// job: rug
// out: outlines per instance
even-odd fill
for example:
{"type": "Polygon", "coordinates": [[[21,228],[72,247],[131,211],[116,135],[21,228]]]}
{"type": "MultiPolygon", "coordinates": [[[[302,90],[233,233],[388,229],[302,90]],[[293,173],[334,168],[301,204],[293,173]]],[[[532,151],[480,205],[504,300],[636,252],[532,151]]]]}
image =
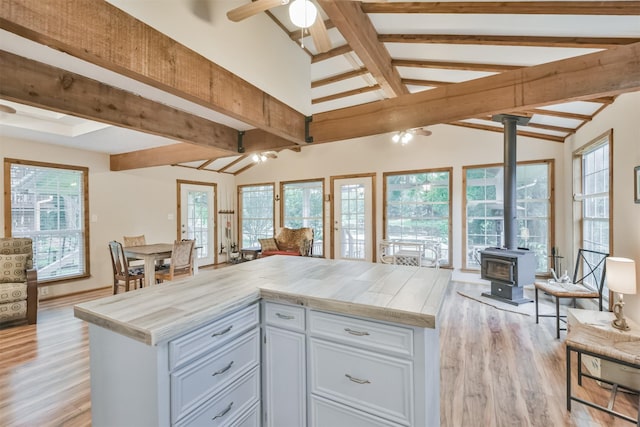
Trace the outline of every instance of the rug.
{"type": "MultiPolygon", "coordinates": [[[[483,304],[490,306],[499,310],[520,314],[526,316],[535,316],[535,302],[524,303],[519,305],[515,305],[504,302],[488,297],[481,295],[484,293],[490,293],[491,289],[490,285],[476,285],[472,290],[468,288],[464,290],[458,290],[457,293],[462,296],[483,304]]],[[[523,287],[523,294],[524,297],[534,301],[535,297],[535,290],[533,285],[523,287]]],[[[546,313],[546,307],[553,307],[546,301],[546,298],[541,298],[539,302],[541,313],[544,307],[546,313]]]]}

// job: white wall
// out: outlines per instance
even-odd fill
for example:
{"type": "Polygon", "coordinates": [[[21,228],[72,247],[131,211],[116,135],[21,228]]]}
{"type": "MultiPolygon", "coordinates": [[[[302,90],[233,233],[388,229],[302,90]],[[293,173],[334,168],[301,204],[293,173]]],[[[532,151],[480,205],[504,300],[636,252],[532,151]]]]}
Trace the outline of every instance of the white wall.
{"type": "MultiPolygon", "coordinates": [[[[459,269],[462,265],[462,166],[503,163],[503,133],[482,131],[447,125],[430,126],[433,133],[430,137],[418,136],[405,147],[391,143],[391,134],[380,135],[352,140],[305,147],[298,153],[287,151],[279,153],[278,158],[255,166],[236,177],[237,185],[264,182],[275,182],[277,192],[281,181],[317,178],[325,178],[325,194],[330,194],[329,181],[330,176],[360,173],[376,173],[376,193],[377,240],[382,239],[382,173],[387,172],[446,167],[453,167],[452,230],[452,258],[454,268],[459,269]]],[[[562,200],[565,196],[561,184],[564,180],[563,162],[564,148],[562,143],[552,142],[518,136],[517,141],[517,161],[555,159],[556,200],[562,200]]],[[[556,205],[556,218],[562,218],[564,214],[562,202],[556,205]]],[[[562,232],[556,226],[556,236],[562,238],[562,232]]],[[[329,227],[327,214],[325,227],[329,227]]],[[[325,253],[330,253],[327,245],[325,253]]]]}
{"type": "MultiPolygon", "coordinates": [[[[637,280],[640,281],[640,204],[634,203],[633,168],[640,165],[640,92],[620,95],[613,104],[597,115],[596,119],[586,125],[565,145],[565,167],[570,171],[572,152],[613,128],[613,243],[611,255],[635,259],[637,280]]],[[[640,295],[625,296],[625,314],[640,324],[640,295]]],[[[567,196],[565,209],[567,213],[565,227],[571,231],[571,201],[567,196]]],[[[567,190],[566,194],[571,195],[571,173],[566,173],[564,185],[567,190]]],[[[567,245],[573,238],[572,233],[567,233],[567,245]]]]}
{"type": "MultiPolygon", "coordinates": [[[[179,167],[166,166],[129,171],[113,172],[109,170],[109,155],[14,139],[3,136],[0,140],[0,154],[4,158],[12,158],[69,165],[85,166],[89,168],[89,217],[97,216],[97,222],[90,222],[90,278],[48,286],[49,297],[112,285],[112,271],[107,245],[110,240],[122,241],[124,235],[145,234],[148,243],[173,242],[177,237],[177,179],[218,184],[218,193],[224,197],[235,194],[234,178],[232,175],[198,171],[179,167]]],[[[218,251],[222,233],[218,233],[218,251]]],[[[225,225],[218,222],[218,232],[225,225]]],[[[225,261],[221,256],[218,261],[225,261]]],[[[0,203],[5,204],[3,198],[0,203]]]]}

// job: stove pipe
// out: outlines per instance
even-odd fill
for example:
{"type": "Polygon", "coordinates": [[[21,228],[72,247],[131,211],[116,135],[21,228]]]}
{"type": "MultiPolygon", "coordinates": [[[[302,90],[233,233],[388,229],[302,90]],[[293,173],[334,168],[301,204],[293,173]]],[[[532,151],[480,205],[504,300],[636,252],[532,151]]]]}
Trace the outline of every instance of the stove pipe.
{"type": "Polygon", "coordinates": [[[517,196],[516,169],[517,165],[516,154],[516,147],[517,125],[527,125],[530,119],[526,117],[502,114],[491,117],[494,120],[502,123],[504,127],[504,205],[503,209],[504,215],[505,248],[509,249],[517,249],[517,196]]]}

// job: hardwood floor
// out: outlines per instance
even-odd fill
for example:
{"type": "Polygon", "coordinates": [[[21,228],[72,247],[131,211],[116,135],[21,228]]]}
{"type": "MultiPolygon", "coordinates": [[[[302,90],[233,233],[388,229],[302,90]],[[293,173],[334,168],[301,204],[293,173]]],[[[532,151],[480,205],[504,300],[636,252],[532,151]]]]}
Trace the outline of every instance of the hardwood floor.
{"type": "MultiPolygon", "coordinates": [[[[468,426],[578,426],[583,427],[608,426],[629,426],[633,424],[577,403],[573,404],[571,414],[565,410],[565,355],[563,342],[555,339],[554,321],[548,320],[536,326],[534,317],[502,311],[459,295],[458,290],[473,290],[476,285],[452,283],[442,310],[444,316],[441,327],[441,425],[449,427],[468,426]]],[[[90,406],[89,361],[86,325],[73,317],[73,304],[109,295],[110,288],[81,295],[41,302],[38,324],[0,329],[0,426],[91,426],[90,406]]],[[[638,397],[619,392],[615,408],[634,417],[637,412],[638,397]]],[[[607,405],[609,392],[586,379],[580,393],[607,405]]]]}

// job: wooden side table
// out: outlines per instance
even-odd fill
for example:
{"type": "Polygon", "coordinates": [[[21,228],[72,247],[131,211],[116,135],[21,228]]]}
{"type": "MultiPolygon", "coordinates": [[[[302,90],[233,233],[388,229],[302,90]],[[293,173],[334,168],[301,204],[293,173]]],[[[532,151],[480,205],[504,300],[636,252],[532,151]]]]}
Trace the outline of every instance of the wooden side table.
{"type": "Polygon", "coordinates": [[[622,384],[613,381],[602,374],[596,375],[584,371],[582,365],[582,356],[585,355],[599,358],[602,364],[608,362],[630,368],[640,369],[640,327],[628,319],[631,330],[626,332],[621,331],[612,327],[611,322],[614,317],[613,313],[590,310],[570,309],[568,311],[568,332],[566,340],[567,410],[571,411],[571,402],[576,401],[634,423],[640,427],[640,399],[638,415],[635,419],[613,410],[613,400],[619,387],[640,394],[640,389],[628,384],[622,384]],[[582,377],[586,377],[612,385],[612,395],[608,408],[572,395],[571,378],[571,352],[575,352],[577,356],[577,363],[578,385],[582,386],[582,377]]]}

